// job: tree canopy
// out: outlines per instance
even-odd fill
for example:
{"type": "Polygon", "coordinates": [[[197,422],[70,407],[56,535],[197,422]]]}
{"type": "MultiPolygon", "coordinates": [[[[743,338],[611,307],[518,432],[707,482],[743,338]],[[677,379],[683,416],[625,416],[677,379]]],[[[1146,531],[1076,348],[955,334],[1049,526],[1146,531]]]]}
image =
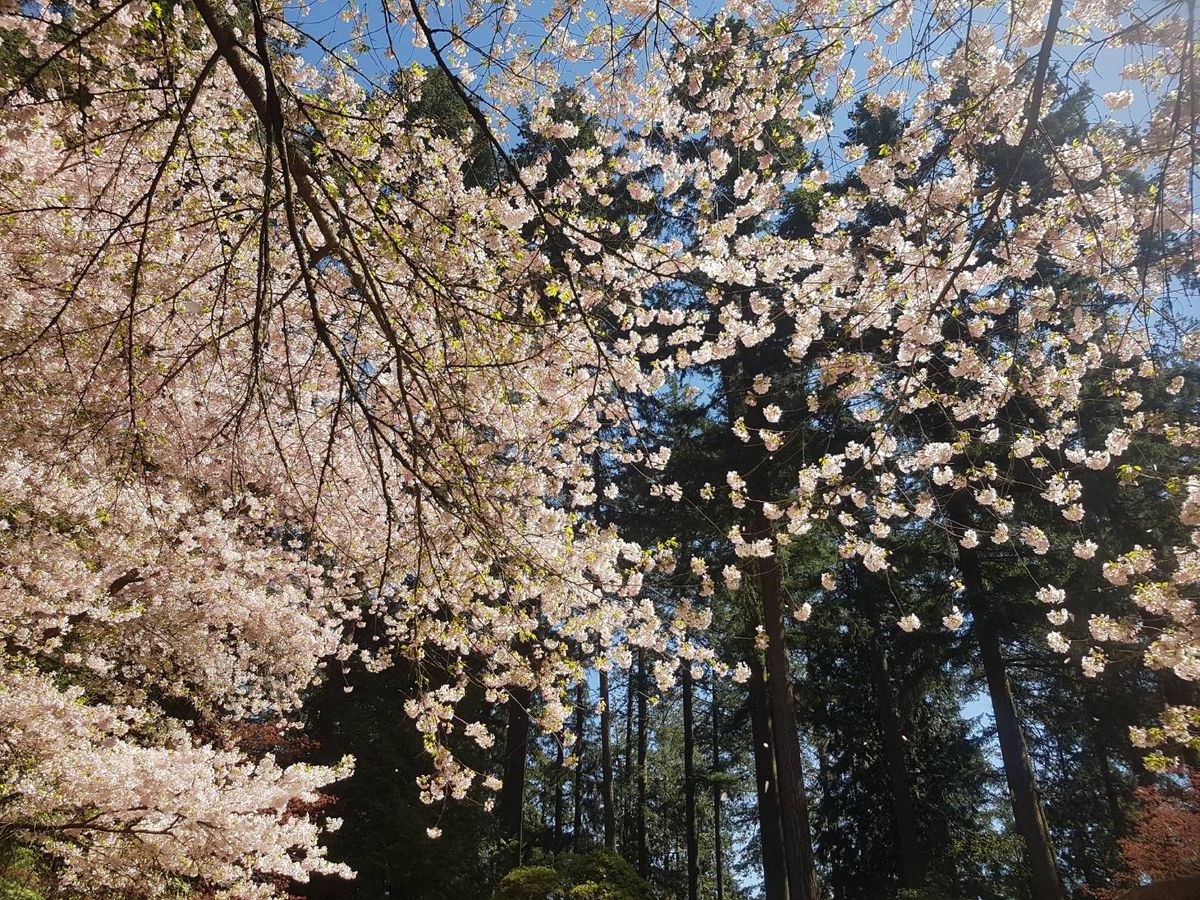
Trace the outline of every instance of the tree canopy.
{"type": "Polygon", "coordinates": [[[1185,767],[1200,764],[1200,419],[1196,309],[1196,8],[1183,0],[1138,5],[1034,0],[872,4],[740,0],[711,7],[607,0],[370,3],[179,0],[0,1],[0,592],[0,893],[76,897],[495,896],[499,897],[1062,898],[1196,874],[1185,767]],[[1147,844],[1179,830],[1170,857],[1151,861],[1147,844]]]}

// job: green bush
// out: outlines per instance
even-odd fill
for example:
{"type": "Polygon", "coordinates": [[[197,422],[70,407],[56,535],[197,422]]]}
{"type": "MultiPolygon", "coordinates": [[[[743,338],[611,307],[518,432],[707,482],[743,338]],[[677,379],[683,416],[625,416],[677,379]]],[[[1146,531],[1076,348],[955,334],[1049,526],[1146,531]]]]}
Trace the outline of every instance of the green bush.
{"type": "Polygon", "coordinates": [[[900,890],[897,896],[897,900],[954,900],[950,896],[934,887],[927,887],[923,888],[905,888],[900,890]]]}
{"type": "Polygon", "coordinates": [[[580,856],[565,856],[560,867],[566,882],[572,888],[568,895],[573,900],[650,900],[649,887],[626,860],[611,851],[597,850],[580,856]]]}
{"type": "Polygon", "coordinates": [[[560,875],[554,869],[544,866],[526,866],[511,870],[502,879],[495,894],[496,900],[561,900],[564,887],[560,875]]]}
{"type": "Polygon", "coordinates": [[[540,865],[523,867],[512,870],[504,876],[496,892],[496,900],[650,900],[650,889],[628,862],[610,851],[598,850],[582,855],[566,855],[554,861],[554,868],[540,865]]]}

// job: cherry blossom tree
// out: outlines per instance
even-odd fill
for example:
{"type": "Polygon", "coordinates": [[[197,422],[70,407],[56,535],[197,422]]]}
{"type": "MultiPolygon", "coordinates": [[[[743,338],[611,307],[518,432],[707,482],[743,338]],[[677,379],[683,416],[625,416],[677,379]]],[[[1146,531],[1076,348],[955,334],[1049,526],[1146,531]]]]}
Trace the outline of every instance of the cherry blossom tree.
{"type": "MultiPolygon", "coordinates": [[[[683,500],[661,477],[672,448],[654,445],[633,401],[786,334],[786,358],[814,373],[813,399],[850,409],[871,436],[814,460],[790,451],[800,411],[776,402],[769,372],[746,370],[753,402],[728,425],[758,464],[688,502],[750,504],[755,522],[723,537],[741,564],[696,573],[700,595],[721,575],[727,590],[768,582],[777,548],[819,524],[837,529],[842,556],[885,573],[889,531],[926,519],[969,552],[984,539],[1045,554],[1050,539],[1027,510],[1045,505],[1082,524],[1088,502],[1074,473],[1117,465],[1132,432],[1149,428],[1183,450],[1196,446],[1195,423],[1148,421],[1137,386],[1174,350],[1153,337],[1194,257],[1195,11],[1182,2],[1142,10],[1092,3],[790,5],[744,0],[713,10],[633,3],[347,5],[348,46],[329,47],[307,22],[304,4],[104,1],[0,5],[5,71],[0,76],[0,267],[9,291],[0,337],[4,658],[0,667],[0,823],[62,858],[70,879],[152,894],[179,877],[242,896],[272,896],[270,878],[335,870],[317,847],[321,824],[297,806],[349,770],[281,766],[238,750],[236,724],[292,716],[306,690],[347,663],[431,662],[407,711],[426,738],[429,803],[501,787],[448,749],[455,734],[488,746],[495,736],[455,710],[469,689],[496,703],[523,697],[543,730],[563,732],[583,672],[687,646],[692,670],[729,671],[712,653],[659,623],[642,578],[671,559],[639,548],[594,517],[597,455],[683,500]],[[1045,147],[1044,117],[1060,88],[1049,72],[1071,59],[1068,81],[1119,50],[1131,58],[1106,106],[1147,110],[1137,123],[1097,122],[1084,141],[1045,147]],[[490,184],[468,177],[469,149],[419,110],[420,71],[396,67],[377,85],[367,63],[417,49],[447,79],[503,173],[490,184]],[[886,152],[863,159],[855,146],[812,163],[843,108],[902,110],[906,125],[886,152]],[[506,118],[525,107],[531,133],[567,149],[563,166],[514,155],[506,118]],[[786,238],[770,225],[796,188],[817,197],[810,236],[786,238]],[[1103,382],[1117,418],[1085,440],[1078,421],[1088,379],[1103,382]],[[1034,197],[1019,164],[1036,144],[1050,162],[1050,188],[1034,197]],[[1022,491],[990,459],[1030,460],[1022,491]],[[836,165],[861,185],[838,195],[821,189],[836,165]],[[1012,166],[981,179],[995,147],[1011,149],[1012,166]],[[1037,282],[1042,261],[1085,287],[1037,282]],[[940,419],[936,435],[905,430],[922,410],[940,419]],[[597,144],[570,145],[583,118],[596,121],[597,144]],[[1012,411],[1036,408],[1038,428],[1017,427],[1012,411]],[[788,474],[780,493],[756,466],[788,474]]],[[[1131,548],[1115,561],[1091,560],[1082,531],[1077,557],[1131,588],[1129,622],[1091,621],[1096,642],[1149,640],[1147,663],[1196,680],[1196,548],[1131,548]]],[[[773,611],[764,637],[776,691],[786,687],[786,648],[773,611]]],[[[1170,482],[1185,526],[1199,525],[1197,475],[1170,482]]],[[[1056,611],[1068,600],[1056,584],[1029,588],[1056,611]]],[[[1134,735],[1141,744],[1193,734],[1183,726],[1134,735]]]]}

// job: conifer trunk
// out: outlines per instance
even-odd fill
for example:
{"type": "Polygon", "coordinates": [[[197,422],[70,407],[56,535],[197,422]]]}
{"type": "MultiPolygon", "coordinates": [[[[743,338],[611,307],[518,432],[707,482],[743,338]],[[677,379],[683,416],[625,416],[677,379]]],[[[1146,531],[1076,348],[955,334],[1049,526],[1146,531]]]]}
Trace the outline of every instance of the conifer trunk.
{"type": "Polygon", "coordinates": [[[720,759],[720,713],[716,692],[717,688],[715,675],[712,682],[711,711],[711,788],[712,792],[715,870],[715,882],[716,900],[724,900],[724,868],[722,818],[722,791],[720,775],[721,770],[720,759]]]}
{"type": "MultiPolygon", "coordinates": [[[[1016,707],[992,611],[987,608],[980,565],[976,551],[958,545],[958,559],[967,599],[973,614],[975,634],[992,703],[1000,746],[1017,830],[1022,839],[1032,895],[1040,900],[1061,900],[1065,896],[1057,867],[1056,856],[1048,824],[1040,801],[1035,775],[1016,707]]],[[[966,518],[960,502],[955,515],[956,531],[962,528],[966,518]]]]}
{"type": "Polygon", "coordinates": [[[554,785],[554,841],[553,852],[558,853],[564,846],[564,804],[563,787],[564,765],[564,749],[561,740],[556,739],[556,763],[554,785]]]}
{"type": "Polygon", "coordinates": [[[1049,828],[1039,797],[1035,777],[1017,712],[997,633],[991,624],[977,625],[976,630],[997,726],[997,731],[1017,829],[1022,838],[1034,896],[1048,900],[1059,900],[1064,896],[1049,828]]]}
{"type": "MultiPolygon", "coordinates": [[[[776,774],[786,873],[790,900],[815,900],[819,896],[812,847],[798,726],[795,713],[790,663],[785,634],[781,578],[778,557],[773,555],[758,559],[753,571],[761,605],[761,620],[767,642],[765,654],[765,682],[776,774]]],[[[771,456],[764,457],[757,451],[749,451],[744,458],[748,494],[752,501],[764,502],[771,497],[771,476],[774,465],[771,456]]],[[[750,522],[748,537],[753,540],[767,539],[773,544],[772,523],[759,512],[750,522]]],[[[746,422],[752,431],[769,425],[760,406],[747,404],[744,408],[746,422]]],[[[756,357],[746,365],[743,377],[749,380],[753,371],[764,371],[764,362],[756,357]]]]}
{"type": "Polygon", "coordinates": [[[572,797],[573,801],[573,818],[572,849],[577,854],[582,852],[583,834],[583,814],[582,791],[583,765],[585,746],[584,732],[586,723],[586,688],[582,680],[576,687],[575,707],[576,757],[574,773],[572,797]]]}
{"type": "Polygon", "coordinates": [[[900,719],[897,713],[890,673],[890,664],[885,643],[885,637],[879,624],[879,612],[876,605],[874,612],[875,633],[871,651],[871,662],[886,765],[888,771],[902,887],[914,889],[920,886],[924,879],[924,866],[917,836],[919,832],[913,805],[911,780],[900,719]]]}
{"type": "Polygon", "coordinates": [[[792,900],[816,900],[818,894],[802,765],[802,760],[783,621],[780,575],[776,557],[771,557],[760,561],[757,571],[764,625],[767,638],[766,661],[767,694],[770,705],[770,719],[776,770],[789,894],[792,900]]]}
{"type": "Polygon", "coordinates": [[[760,842],[763,870],[765,900],[787,900],[788,894],[786,869],[784,863],[784,848],[778,796],[778,780],[775,775],[772,731],[770,725],[769,705],[763,668],[757,651],[750,654],[751,679],[748,683],[756,780],[757,803],[760,831],[760,842]]]}
{"type": "Polygon", "coordinates": [[[646,803],[646,767],[648,718],[647,709],[645,648],[638,649],[637,711],[637,806],[635,813],[638,855],[638,872],[643,879],[649,879],[650,863],[646,827],[645,807],[646,803]]]}
{"type": "Polygon", "coordinates": [[[627,672],[625,695],[626,704],[624,754],[622,772],[622,854],[630,864],[636,864],[636,854],[634,836],[632,795],[633,797],[633,751],[634,739],[633,735],[635,679],[633,667],[627,672]]]}
{"type": "Polygon", "coordinates": [[[526,764],[530,726],[528,707],[530,696],[527,689],[513,688],[506,704],[507,721],[504,764],[504,775],[497,810],[498,820],[504,836],[514,842],[512,857],[516,866],[522,863],[522,830],[526,764]]]}
{"type": "Polygon", "coordinates": [[[613,850],[615,846],[615,819],[613,789],[613,765],[610,730],[611,726],[609,681],[607,672],[602,670],[599,674],[599,686],[601,710],[600,718],[602,794],[604,845],[606,849],[613,850]]]}
{"type": "Polygon", "coordinates": [[[685,835],[687,864],[688,900],[699,900],[699,870],[696,810],[694,727],[694,686],[689,665],[685,659],[682,674],[683,690],[684,771],[685,811],[685,835]]]}

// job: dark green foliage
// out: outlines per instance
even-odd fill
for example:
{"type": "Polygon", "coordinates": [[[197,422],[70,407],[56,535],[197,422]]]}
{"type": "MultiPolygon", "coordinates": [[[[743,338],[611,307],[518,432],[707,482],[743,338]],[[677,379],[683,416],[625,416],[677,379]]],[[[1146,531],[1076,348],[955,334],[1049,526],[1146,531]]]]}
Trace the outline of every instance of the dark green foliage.
{"type": "Polygon", "coordinates": [[[308,900],[455,900],[488,895],[493,882],[487,853],[492,841],[491,819],[477,806],[465,803],[431,806],[421,804],[415,778],[427,771],[428,759],[402,705],[415,687],[404,666],[398,666],[378,675],[353,674],[353,694],[343,693],[341,681],[323,688],[310,706],[311,734],[319,741],[321,758],[334,761],[349,752],[356,757],[356,771],[350,779],[332,786],[336,802],[329,813],[344,818],[344,826],[328,838],[329,857],[349,864],[358,874],[353,882],[318,877],[304,890],[308,900]],[[425,829],[438,825],[444,836],[431,841],[425,829]]]}
{"type": "MultiPolygon", "coordinates": [[[[422,78],[417,101],[409,106],[408,114],[413,123],[430,123],[435,133],[461,141],[469,160],[464,175],[468,185],[490,185],[496,182],[500,170],[494,149],[488,137],[481,129],[471,111],[445,74],[439,69],[431,68],[421,71],[422,78]]],[[[398,89],[403,90],[403,78],[398,78],[398,89]]]]}
{"type": "Polygon", "coordinates": [[[875,655],[887,654],[890,666],[890,698],[900,723],[919,842],[926,865],[927,896],[998,898],[1018,896],[1011,877],[1019,864],[1019,852],[1010,841],[998,840],[1003,823],[992,815],[989,782],[993,773],[981,743],[961,714],[962,699],[969,691],[963,667],[947,663],[959,655],[955,640],[933,630],[898,636],[892,624],[901,611],[915,611],[929,622],[949,591],[934,580],[906,588],[848,567],[839,571],[840,590],[820,598],[802,632],[805,665],[799,687],[801,721],[812,729],[819,788],[814,817],[815,842],[831,895],[840,898],[900,898],[896,823],[892,813],[892,784],[886,763],[875,655]]]}

